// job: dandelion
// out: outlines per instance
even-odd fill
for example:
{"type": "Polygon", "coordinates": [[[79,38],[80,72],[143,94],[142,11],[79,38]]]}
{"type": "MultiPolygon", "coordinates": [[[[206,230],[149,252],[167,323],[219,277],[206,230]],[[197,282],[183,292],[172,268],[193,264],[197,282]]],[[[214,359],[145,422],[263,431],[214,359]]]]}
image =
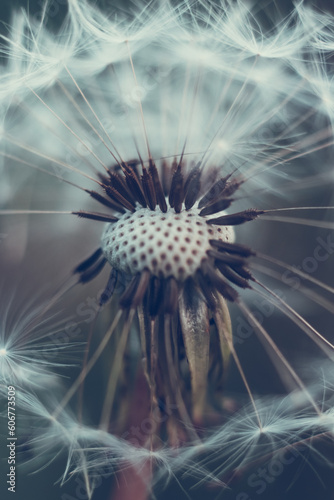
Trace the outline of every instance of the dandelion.
{"type": "MultiPolygon", "coordinates": [[[[1,314],[0,345],[0,383],[7,386],[15,384],[19,387],[30,387],[34,390],[40,388],[41,377],[43,381],[43,387],[46,389],[58,383],[57,369],[70,365],[74,345],[68,338],[66,343],[63,339],[63,330],[66,323],[66,318],[58,319],[56,314],[46,314],[47,304],[35,306],[28,300],[19,307],[18,292],[10,295],[8,287],[6,300],[4,292],[1,314]],[[58,337],[61,332],[61,339],[58,337]]],[[[76,341],[75,347],[78,351],[79,345],[76,341]]]]}
{"type": "MultiPolygon", "coordinates": [[[[0,98],[5,111],[2,120],[0,152],[13,187],[1,219],[7,232],[5,257],[11,263],[10,242],[14,221],[23,216],[29,223],[29,236],[21,243],[26,262],[48,263],[55,290],[51,304],[67,300],[66,311],[74,312],[88,324],[86,349],[80,372],[74,374],[70,386],[51,401],[22,390],[22,406],[34,422],[45,421],[46,429],[39,438],[31,437],[30,444],[40,458],[48,456],[52,441],[69,452],[62,483],[80,472],[89,499],[105,476],[116,474],[120,483],[113,496],[146,498],[173,476],[186,496],[188,475],[197,488],[215,487],[226,496],[236,477],[247,476],[260,462],[271,464],[290,453],[303,458],[303,449],[329,465],[323,444],[332,451],[332,390],[321,383],[309,383],[303,369],[308,350],[321,357],[329,381],[333,356],[333,333],[310,319],[310,308],[321,308],[325,320],[333,313],[333,286],[314,274],[322,264],[329,274],[332,252],[332,171],[329,157],[333,148],[331,83],[332,17],[298,3],[286,17],[272,3],[265,10],[238,1],[161,3],[155,1],[131,14],[116,8],[101,12],[86,1],[69,0],[67,17],[55,35],[47,29],[48,2],[37,22],[24,13],[16,13],[1,50],[6,60],[0,81],[0,98]],[[87,389],[96,369],[103,381],[102,402],[87,389]],[[304,249],[313,228],[316,243],[311,255],[304,255],[304,249]],[[96,281],[102,286],[95,299],[80,300],[81,294],[93,291],[96,281]],[[261,397],[256,372],[268,382],[266,397],[261,397]],[[267,325],[280,318],[279,335],[267,325]],[[88,414],[90,405],[96,406],[97,416],[88,414]]],[[[0,348],[0,360],[7,359],[16,339],[25,340],[11,328],[0,348]]],[[[38,364],[31,369],[38,377],[50,368],[38,364]]],[[[15,371],[24,369],[26,360],[17,355],[15,371]]],[[[35,284],[45,278],[36,273],[35,284]]]]}

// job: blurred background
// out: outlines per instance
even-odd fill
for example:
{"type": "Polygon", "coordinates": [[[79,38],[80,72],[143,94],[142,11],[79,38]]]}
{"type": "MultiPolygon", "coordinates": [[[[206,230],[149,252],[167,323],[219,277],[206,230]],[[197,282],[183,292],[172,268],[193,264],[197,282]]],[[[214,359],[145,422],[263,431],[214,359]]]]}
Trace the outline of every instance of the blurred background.
{"type": "MultiPolygon", "coordinates": [[[[249,477],[238,479],[236,486],[229,490],[222,490],[213,485],[208,489],[206,485],[192,490],[194,483],[191,479],[182,485],[188,493],[182,492],[176,481],[172,481],[169,487],[165,490],[158,484],[156,491],[157,500],[215,499],[230,500],[316,500],[334,500],[334,486],[333,471],[310,459],[308,463],[302,458],[295,460],[275,481],[266,483],[264,492],[256,493],[256,488],[250,488],[248,481],[249,477]]],[[[88,253],[91,246],[91,239],[96,236],[93,229],[74,240],[58,241],[55,235],[45,235],[45,242],[39,240],[37,245],[31,238],[20,263],[11,264],[8,249],[6,255],[4,247],[0,247],[1,269],[7,287],[13,281],[20,283],[18,293],[22,301],[34,291],[34,284],[40,288],[41,297],[44,292],[45,284],[54,279],[54,269],[62,268],[62,275],[68,275],[77,263],[77,252],[81,255],[88,253]],[[45,245],[52,245],[52,261],[48,262],[45,258],[45,245]],[[65,264],[63,255],[67,256],[65,264]],[[29,262],[28,268],[24,263],[29,262]]],[[[87,499],[81,480],[73,479],[60,488],[58,479],[63,475],[66,453],[56,457],[52,464],[39,472],[32,474],[23,469],[18,473],[16,499],[53,500],[83,500],[87,499]]],[[[263,251],[299,266],[307,256],[312,255],[318,236],[326,238],[329,230],[293,226],[286,228],[283,242],[279,237],[279,228],[270,223],[263,223],[268,225],[263,232],[266,236],[266,241],[261,242],[263,251]],[[291,246],[285,243],[290,239],[299,243],[291,246]]],[[[312,352],[312,346],[307,340],[303,343],[290,334],[291,323],[280,315],[274,314],[266,322],[266,328],[275,336],[286,335],[286,351],[303,353],[304,360],[312,352]]],[[[0,33],[6,35],[8,25],[13,9],[25,8],[38,19],[43,4],[43,0],[0,0],[0,33]]],[[[303,195],[310,205],[325,204],[333,204],[333,191],[331,185],[320,185],[303,191],[303,195]]],[[[56,31],[61,24],[67,11],[66,0],[50,0],[47,12],[47,24],[50,29],[56,31]]],[[[319,312],[319,308],[310,307],[306,315],[307,319],[321,330],[331,334],[333,329],[332,316],[328,313],[319,312]]],[[[116,9],[131,13],[131,7],[138,2],[101,0],[94,3],[108,13],[116,9]]],[[[334,264],[332,258],[317,269],[316,278],[333,286],[334,264]]],[[[274,379],[259,377],[255,368],[250,378],[260,394],[265,394],[272,389],[274,379]]],[[[114,479],[104,478],[101,485],[93,495],[93,500],[110,500],[114,479]]],[[[243,391],[240,378],[235,368],[230,375],[230,391],[243,391]]],[[[257,352],[258,345],[240,347],[240,361],[246,360],[257,352]]],[[[0,474],[1,498],[12,498],[4,486],[4,470],[8,469],[5,461],[0,474]]],[[[87,296],[87,292],[79,291],[74,300],[69,299],[66,305],[66,312],[87,296]]],[[[318,0],[310,3],[318,8],[334,11],[333,1],[318,0]]],[[[282,13],[288,13],[293,5],[293,1],[281,0],[275,4],[282,13]]],[[[11,234],[24,231],[24,222],[15,221],[9,230],[11,234]]],[[[89,391],[102,391],[98,372],[94,381],[90,382],[89,391]]],[[[104,277],[92,285],[90,292],[92,296],[96,295],[103,285],[104,277]]],[[[57,186],[46,195],[52,197],[57,197],[57,186]]],[[[264,0],[256,4],[266,7],[271,3],[264,0]]],[[[76,372],[69,371],[64,375],[72,377],[76,372]]],[[[278,394],[280,387],[278,379],[275,383],[278,394]]],[[[3,228],[0,233],[7,233],[7,228],[3,228]]],[[[29,450],[24,451],[24,445],[22,453],[29,454],[29,450]]],[[[69,225],[68,234],[72,231],[69,225]]],[[[3,454],[3,444],[0,453],[3,454]]]]}

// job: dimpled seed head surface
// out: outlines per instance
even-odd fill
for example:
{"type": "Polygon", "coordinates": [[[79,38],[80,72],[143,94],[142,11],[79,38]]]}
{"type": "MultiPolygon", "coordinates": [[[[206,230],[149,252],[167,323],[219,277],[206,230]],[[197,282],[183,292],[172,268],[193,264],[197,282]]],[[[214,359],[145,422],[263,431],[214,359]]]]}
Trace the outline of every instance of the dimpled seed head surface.
{"type": "Polygon", "coordinates": [[[206,252],[211,248],[209,239],[219,239],[226,242],[234,242],[234,232],[232,227],[219,227],[206,224],[205,218],[198,215],[198,208],[176,214],[174,209],[169,209],[166,213],[162,213],[159,209],[152,211],[146,208],[140,208],[133,214],[127,213],[122,215],[117,223],[107,223],[102,238],[102,249],[105,256],[113,267],[127,274],[133,275],[146,269],[150,270],[153,275],[166,278],[173,275],[177,280],[184,280],[195,273],[200,266],[203,259],[207,258],[206,252]]]}

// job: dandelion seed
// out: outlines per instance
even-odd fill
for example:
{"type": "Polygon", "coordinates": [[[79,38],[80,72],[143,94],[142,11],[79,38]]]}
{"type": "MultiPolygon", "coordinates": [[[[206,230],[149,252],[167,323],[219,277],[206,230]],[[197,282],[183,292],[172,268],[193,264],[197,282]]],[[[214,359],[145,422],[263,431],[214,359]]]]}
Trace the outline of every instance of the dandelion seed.
{"type": "Polygon", "coordinates": [[[28,302],[19,308],[14,292],[11,297],[7,292],[7,299],[3,299],[1,310],[0,343],[0,380],[3,385],[15,384],[21,387],[28,387],[35,388],[40,387],[41,376],[44,380],[45,388],[57,384],[58,377],[57,372],[61,367],[70,366],[73,360],[75,350],[80,350],[79,342],[75,344],[68,338],[64,337],[63,330],[67,322],[66,318],[58,319],[56,314],[46,314],[46,305],[33,306],[28,302]]]}

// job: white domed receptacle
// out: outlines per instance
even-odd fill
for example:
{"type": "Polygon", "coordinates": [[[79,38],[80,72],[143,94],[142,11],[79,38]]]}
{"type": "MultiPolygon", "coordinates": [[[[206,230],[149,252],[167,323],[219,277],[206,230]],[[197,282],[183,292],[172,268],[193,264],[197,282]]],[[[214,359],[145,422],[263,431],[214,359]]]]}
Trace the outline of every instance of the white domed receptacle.
{"type": "Polygon", "coordinates": [[[232,226],[219,227],[207,224],[205,217],[200,216],[197,208],[177,213],[173,209],[169,209],[165,214],[158,209],[154,211],[144,208],[140,208],[133,213],[128,212],[121,216],[117,222],[106,224],[102,238],[102,248],[104,255],[113,267],[124,273],[133,275],[147,268],[154,275],[165,278],[172,276],[178,280],[182,281],[195,274],[200,267],[203,259],[207,259],[207,251],[211,249],[210,240],[215,239],[230,243],[234,243],[234,231],[232,226]]]}

